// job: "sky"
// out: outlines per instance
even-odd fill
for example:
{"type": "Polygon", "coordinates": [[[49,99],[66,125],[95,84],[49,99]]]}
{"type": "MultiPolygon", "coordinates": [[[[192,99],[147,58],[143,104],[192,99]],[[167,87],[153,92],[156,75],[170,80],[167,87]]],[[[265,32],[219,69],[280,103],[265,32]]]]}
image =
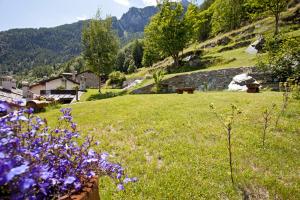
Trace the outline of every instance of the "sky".
{"type": "Polygon", "coordinates": [[[95,15],[98,8],[101,10],[101,14],[105,17],[107,15],[115,16],[119,18],[121,17],[123,13],[127,12],[130,7],[143,7],[151,5],[156,5],[156,0],[0,0],[0,31],[3,31],[14,28],[28,28],[51,27],[74,22],[91,18],[95,15]]]}

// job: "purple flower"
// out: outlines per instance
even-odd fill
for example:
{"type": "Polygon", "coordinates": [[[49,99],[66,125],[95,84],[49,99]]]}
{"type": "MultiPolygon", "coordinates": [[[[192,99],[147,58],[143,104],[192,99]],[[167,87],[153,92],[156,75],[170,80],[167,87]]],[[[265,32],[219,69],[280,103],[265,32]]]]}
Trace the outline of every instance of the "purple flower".
{"type": "Polygon", "coordinates": [[[0,119],[0,188],[5,187],[5,194],[4,199],[41,199],[50,198],[66,194],[74,190],[79,191],[87,180],[92,177],[106,175],[116,180],[118,190],[125,190],[123,183],[134,182],[134,179],[124,178],[124,170],[120,165],[109,162],[108,157],[109,153],[98,153],[91,149],[92,145],[96,144],[92,137],[86,137],[84,143],[80,146],[75,140],[80,134],[76,131],[76,125],[72,120],[71,109],[66,108],[61,110],[63,115],[60,119],[59,126],[53,129],[47,126],[46,120],[33,116],[33,110],[29,109],[22,109],[18,111],[10,113],[6,116],[0,119]]]}
{"type": "Polygon", "coordinates": [[[21,166],[14,168],[12,168],[6,176],[6,178],[8,182],[12,180],[15,176],[19,175],[25,172],[29,167],[28,165],[21,165],[21,166]]]}
{"type": "Polygon", "coordinates": [[[75,182],[74,185],[76,191],[77,189],[77,191],[81,189],[82,186],[80,182],[75,182]]]}
{"type": "Polygon", "coordinates": [[[118,183],[117,188],[119,191],[125,190],[124,186],[122,185],[124,184],[119,184],[118,183]]]}
{"type": "Polygon", "coordinates": [[[101,159],[106,160],[106,158],[110,155],[107,153],[102,153],[101,155],[101,159]]]}
{"type": "Polygon", "coordinates": [[[3,101],[0,101],[0,112],[7,112],[7,111],[9,107],[7,103],[3,101]]]}
{"type": "Polygon", "coordinates": [[[133,182],[137,182],[138,179],[136,177],[132,178],[130,178],[126,177],[123,182],[126,183],[133,182]]]}
{"type": "Polygon", "coordinates": [[[66,178],[64,182],[64,185],[66,185],[74,183],[74,181],[77,179],[75,177],[71,176],[70,176],[66,178]]]}
{"type": "Polygon", "coordinates": [[[25,179],[24,180],[22,184],[21,189],[23,191],[24,191],[28,189],[35,184],[35,181],[33,179],[27,178],[25,179]]]}
{"type": "Polygon", "coordinates": [[[32,108],[30,108],[25,111],[25,112],[29,114],[33,114],[34,113],[34,109],[32,108]]]}

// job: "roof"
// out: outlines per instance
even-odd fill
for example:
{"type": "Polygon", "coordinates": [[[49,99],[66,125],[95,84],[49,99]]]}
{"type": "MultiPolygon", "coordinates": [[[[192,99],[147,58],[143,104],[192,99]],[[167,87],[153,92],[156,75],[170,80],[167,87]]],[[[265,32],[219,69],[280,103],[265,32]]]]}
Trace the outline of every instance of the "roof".
{"type": "Polygon", "coordinates": [[[78,82],[71,79],[67,77],[61,75],[59,76],[54,77],[47,79],[43,80],[37,83],[31,85],[30,88],[31,88],[38,85],[44,84],[51,81],[58,79],[64,78],[69,81],[74,83],[75,84],[79,85],[79,84],[78,82]]]}
{"type": "Polygon", "coordinates": [[[91,73],[96,74],[92,71],[90,70],[86,70],[84,71],[83,71],[79,73],[76,74],[76,76],[78,76],[84,73],[91,73]]]}
{"type": "Polygon", "coordinates": [[[25,106],[26,102],[27,101],[23,98],[21,90],[17,89],[14,89],[10,91],[2,88],[1,86],[0,88],[0,100],[3,101],[4,101],[13,106],[21,106],[25,106]],[[16,103],[17,101],[21,101],[24,102],[20,105],[19,105],[16,103]]]}
{"type": "Polygon", "coordinates": [[[52,94],[48,95],[44,95],[48,98],[53,98],[57,100],[64,99],[73,99],[77,96],[76,95],[64,94],[52,94]]]}

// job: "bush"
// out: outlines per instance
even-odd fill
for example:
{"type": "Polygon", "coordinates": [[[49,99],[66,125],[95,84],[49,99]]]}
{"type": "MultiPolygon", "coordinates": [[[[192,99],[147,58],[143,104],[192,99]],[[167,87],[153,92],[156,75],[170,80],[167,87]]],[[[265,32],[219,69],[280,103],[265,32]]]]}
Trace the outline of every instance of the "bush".
{"type": "Polygon", "coordinates": [[[289,78],[287,82],[288,86],[289,87],[292,94],[292,97],[297,100],[300,100],[300,74],[295,74],[293,77],[289,78]]]}
{"type": "Polygon", "coordinates": [[[127,71],[129,74],[134,73],[137,69],[137,68],[134,64],[130,64],[127,71]]]}
{"type": "MultiPolygon", "coordinates": [[[[136,177],[132,179],[124,177],[124,170],[120,165],[108,162],[108,153],[97,153],[90,148],[98,143],[91,137],[87,137],[81,146],[75,142],[80,135],[77,129],[77,125],[72,121],[71,110],[67,108],[60,110],[63,114],[58,120],[58,126],[53,129],[47,126],[47,121],[38,117],[33,115],[33,109],[23,109],[17,112],[9,113],[6,117],[0,118],[0,193],[1,199],[56,199],[64,195],[80,191],[89,181],[91,177],[107,175],[116,181],[119,191],[124,189],[123,183],[132,182],[136,181],[136,177]]],[[[6,106],[1,106],[2,110],[6,106]]]]}
{"type": "Polygon", "coordinates": [[[161,86],[163,79],[165,75],[165,72],[163,70],[160,70],[156,71],[153,75],[153,76],[155,87],[153,90],[155,90],[153,91],[157,93],[161,92],[162,88],[161,86]]]}
{"type": "Polygon", "coordinates": [[[300,53],[299,38],[286,38],[281,35],[276,36],[267,37],[266,43],[264,48],[267,52],[267,56],[266,60],[259,60],[257,66],[266,71],[271,71],[273,75],[277,79],[282,82],[286,82],[289,77],[293,77],[299,79],[299,76],[295,77],[295,75],[299,75],[300,69],[300,53]]]}
{"type": "Polygon", "coordinates": [[[126,79],[125,74],[119,71],[115,71],[109,74],[109,78],[107,82],[106,83],[107,86],[111,86],[122,87],[123,83],[126,79]]]}

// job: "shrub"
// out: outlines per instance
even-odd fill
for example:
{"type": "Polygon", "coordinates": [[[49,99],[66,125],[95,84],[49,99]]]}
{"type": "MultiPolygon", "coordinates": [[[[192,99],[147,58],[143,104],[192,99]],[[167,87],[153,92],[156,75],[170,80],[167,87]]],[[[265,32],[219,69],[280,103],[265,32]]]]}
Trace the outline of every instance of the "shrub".
{"type": "Polygon", "coordinates": [[[129,74],[134,73],[137,69],[137,67],[132,63],[130,63],[130,64],[127,71],[129,74]]]}
{"type": "Polygon", "coordinates": [[[162,87],[161,89],[161,84],[163,80],[165,73],[163,70],[160,70],[156,71],[153,75],[153,77],[155,85],[154,91],[157,93],[161,91],[162,87]]]}
{"type": "Polygon", "coordinates": [[[215,104],[210,104],[210,108],[211,110],[222,125],[227,134],[228,148],[229,157],[229,161],[231,180],[232,184],[234,184],[233,172],[233,168],[232,149],[232,141],[231,143],[232,137],[232,131],[235,120],[236,117],[242,113],[237,107],[236,105],[232,104],[231,105],[231,111],[230,115],[226,118],[225,119],[222,115],[218,114],[214,105],[215,104]]]}
{"type": "Polygon", "coordinates": [[[290,90],[292,94],[293,99],[299,100],[300,98],[300,71],[299,74],[295,74],[293,77],[289,78],[287,83],[289,88],[290,88],[290,90]]]}
{"type": "Polygon", "coordinates": [[[114,85],[118,87],[122,87],[123,83],[126,79],[125,74],[119,71],[115,71],[109,74],[109,78],[107,82],[106,81],[106,85],[114,85]]]}
{"type": "Polygon", "coordinates": [[[275,112],[276,104],[272,104],[271,108],[265,108],[262,114],[263,120],[263,129],[262,144],[263,148],[265,146],[266,134],[268,129],[271,125],[271,121],[274,110],[275,112]]]}
{"type": "Polygon", "coordinates": [[[77,126],[72,120],[71,109],[66,108],[61,110],[63,114],[58,120],[58,126],[52,130],[47,124],[47,120],[32,115],[34,109],[23,109],[8,114],[6,117],[0,118],[0,195],[3,199],[55,199],[59,197],[70,193],[74,191],[80,192],[92,177],[106,175],[114,179],[119,190],[124,190],[124,183],[137,181],[135,177],[133,179],[125,177],[124,170],[120,165],[109,162],[107,159],[109,155],[106,153],[96,153],[91,147],[98,144],[92,137],[87,137],[81,145],[76,143],[76,139],[80,136],[77,130],[77,126]]]}
{"type": "Polygon", "coordinates": [[[274,77],[278,79],[282,82],[286,82],[288,78],[294,76],[298,74],[298,77],[293,77],[299,80],[300,64],[300,53],[299,38],[287,38],[281,35],[276,35],[278,36],[267,37],[266,42],[264,49],[267,53],[267,57],[266,60],[258,60],[257,66],[266,71],[271,71],[274,77]]]}
{"type": "Polygon", "coordinates": [[[277,118],[275,123],[275,127],[276,129],[279,123],[280,118],[284,115],[287,109],[289,101],[290,95],[290,90],[288,86],[288,83],[282,83],[284,84],[280,84],[284,87],[284,90],[282,102],[281,109],[277,116],[277,118]]]}

